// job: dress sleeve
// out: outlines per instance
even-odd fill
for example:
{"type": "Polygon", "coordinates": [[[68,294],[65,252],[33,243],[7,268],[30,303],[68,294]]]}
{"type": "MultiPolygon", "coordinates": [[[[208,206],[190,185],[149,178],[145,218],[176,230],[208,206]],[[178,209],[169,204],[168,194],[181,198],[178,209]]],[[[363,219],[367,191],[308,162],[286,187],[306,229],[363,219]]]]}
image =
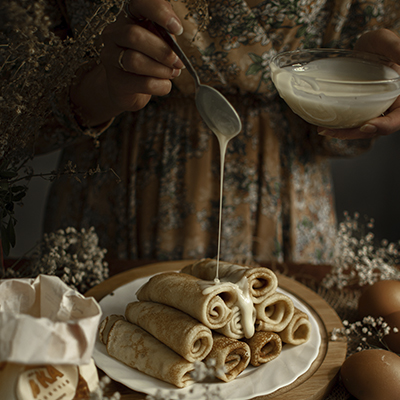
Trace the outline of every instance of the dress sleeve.
{"type": "Polygon", "coordinates": [[[52,100],[52,110],[44,125],[40,129],[35,142],[35,155],[47,153],[76,143],[80,141],[85,141],[91,138],[95,140],[112,124],[113,120],[99,126],[91,128],[81,126],[78,122],[74,111],[69,99],[69,88],[65,89],[53,95],[52,100]]]}

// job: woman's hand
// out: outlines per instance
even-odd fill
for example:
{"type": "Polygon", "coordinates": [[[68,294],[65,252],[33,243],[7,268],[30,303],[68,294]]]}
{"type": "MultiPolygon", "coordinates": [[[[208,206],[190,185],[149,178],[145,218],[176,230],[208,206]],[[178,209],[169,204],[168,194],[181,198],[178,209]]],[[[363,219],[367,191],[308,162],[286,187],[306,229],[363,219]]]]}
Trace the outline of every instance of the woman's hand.
{"type": "MultiPolygon", "coordinates": [[[[361,139],[387,135],[391,134],[400,130],[400,95],[390,108],[386,112],[384,116],[379,117],[372,119],[359,128],[334,130],[319,127],[318,132],[322,135],[342,139],[361,139]]],[[[361,51],[377,54],[386,57],[398,65],[396,69],[400,74],[400,37],[395,33],[386,29],[379,30],[371,31],[361,36],[357,42],[355,49],[361,51]]]]}
{"type": "Polygon", "coordinates": [[[101,63],[88,72],[81,76],[71,90],[71,98],[84,124],[90,126],[98,125],[107,121],[125,111],[138,111],[148,103],[152,95],[161,96],[168,94],[172,88],[171,79],[179,75],[183,66],[182,62],[166,43],[152,29],[151,21],[155,22],[169,30],[173,34],[178,35],[182,33],[182,26],[170,3],[164,0],[132,0],[129,5],[129,10],[138,20],[131,19],[124,11],[120,13],[116,21],[105,28],[101,37],[104,45],[101,52],[101,63]]]}

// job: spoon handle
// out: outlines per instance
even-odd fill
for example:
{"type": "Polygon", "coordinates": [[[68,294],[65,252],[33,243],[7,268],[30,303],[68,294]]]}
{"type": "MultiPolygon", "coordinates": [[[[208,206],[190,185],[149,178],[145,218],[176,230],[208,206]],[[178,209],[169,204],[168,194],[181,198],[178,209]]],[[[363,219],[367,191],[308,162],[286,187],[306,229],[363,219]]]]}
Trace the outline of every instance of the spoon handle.
{"type": "Polygon", "coordinates": [[[186,67],[188,71],[192,76],[195,80],[196,86],[200,86],[200,80],[196,71],[188,58],[179,45],[172,36],[166,29],[154,22],[153,23],[154,27],[155,27],[160,35],[178,56],[186,67]]]}

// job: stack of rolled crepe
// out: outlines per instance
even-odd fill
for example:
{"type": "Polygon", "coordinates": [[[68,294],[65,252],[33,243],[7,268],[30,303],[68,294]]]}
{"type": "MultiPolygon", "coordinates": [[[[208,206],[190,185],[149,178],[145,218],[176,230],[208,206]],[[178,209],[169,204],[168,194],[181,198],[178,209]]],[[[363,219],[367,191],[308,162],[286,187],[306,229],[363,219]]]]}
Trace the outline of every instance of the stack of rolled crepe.
{"type": "Polygon", "coordinates": [[[250,360],[250,349],[246,343],[236,340],[224,337],[213,332],[203,324],[183,312],[163,304],[143,301],[129,303],[126,308],[125,316],[112,315],[105,318],[100,327],[99,338],[106,346],[108,354],[131,367],[181,388],[194,383],[190,373],[195,369],[194,362],[199,361],[214,359],[214,367],[217,372],[216,377],[226,382],[231,381],[246,368],[250,360]]]}
{"type": "MultiPolygon", "coordinates": [[[[256,332],[252,338],[243,338],[242,317],[239,309],[234,306],[232,319],[223,327],[216,330],[226,336],[237,339],[244,339],[250,346],[252,353],[252,365],[270,361],[280,354],[282,347],[281,342],[294,345],[299,345],[308,341],[311,333],[311,326],[307,314],[295,308],[291,299],[287,296],[276,291],[278,284],[278,280],[275,274],[270,269],[263,267],[251,267],[233,264],[221,261],[218,266],[218,277],[221,282],[231,282],[239,284],[241,288],[244,279],[247,283],[251,299],[254,305],[255,315],[255,324],[256,332]],[[275,333],[270,335],[264,333],[275,333]]],[[[216,277],[217,261],[212,259],[203,259],[185,267],[180,271],[205,280],[212,280],[216,277]]]]}
{"type": "Polygon", "coordinates": [[[108,353],[115,358],[136,369],[179,387],[184,387],[194,383],[191,375],[195,362],[213,359],[217,378],[223,381],[228,382],[236,378],[250,363],[255,367],[279,357],[283,343],[301,344],[308,340],[310,327],[306,314],[294,308],[290,298],[276,291],[278,282],[275,274],[267,268],[241,266],[223,262],[219,264],[219,285],[212,284],[216,273],[216,260],[205,259],[187,266],[181,272],[168,272],[153,276],[136,293],[138,301],[127,304],[125,316],[109,316],[102,323],[100,329],[100,339],[106,345],[108,353]],[[254,308],[254,317],[255,333],[250,337],[244,338],[240,310],[237,306],[239,286],[248,288],[248,293],[254,308]]]}

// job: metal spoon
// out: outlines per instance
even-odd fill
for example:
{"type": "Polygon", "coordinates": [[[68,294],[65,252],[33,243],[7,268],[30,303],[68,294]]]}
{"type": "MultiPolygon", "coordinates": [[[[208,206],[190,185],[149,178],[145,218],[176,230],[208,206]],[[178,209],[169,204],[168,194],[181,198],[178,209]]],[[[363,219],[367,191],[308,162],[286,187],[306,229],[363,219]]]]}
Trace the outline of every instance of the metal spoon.
{"type": "Polygon", "coordinates": [[[194,79],[196,87],[195,98],[196,105],[199,112],[204,121],[211,130],[216,134],[220,133],[225,136],[229,140],[237,135],[241,131],[242,127],[241,121],[236,111],[227,99],[217,90],[207,85],[201,84],[198,74],[185,54],[178,44],[168,31],[159,25],[154,23],[157,30],[162,37],[183,62],[187,69],[194,79]]]}

